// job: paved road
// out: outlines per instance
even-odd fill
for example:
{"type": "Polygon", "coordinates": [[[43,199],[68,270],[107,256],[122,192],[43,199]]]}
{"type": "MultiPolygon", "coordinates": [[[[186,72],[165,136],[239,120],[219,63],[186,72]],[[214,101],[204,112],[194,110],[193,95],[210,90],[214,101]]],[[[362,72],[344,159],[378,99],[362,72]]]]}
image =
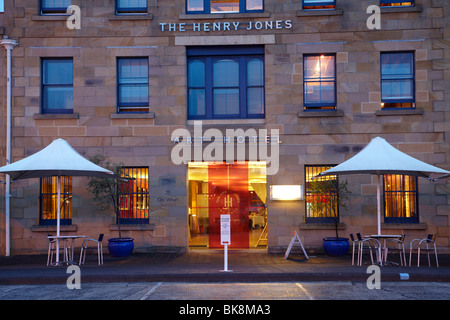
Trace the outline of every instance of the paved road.
{"type": "Polygon", "coordinates": [[[380,289],[369,290],[365,282],[300,282],[256,283],[191,283],[169,282],[154,282],[150,283],[90,283],[82,284],[80,289],[68,289],[66,285],[8,285],[0,286],[0,300],[151,300],[337,300],[341,299],[352,300],[450,300],[450,283],[424,282],[383,282],[380,289]]]}

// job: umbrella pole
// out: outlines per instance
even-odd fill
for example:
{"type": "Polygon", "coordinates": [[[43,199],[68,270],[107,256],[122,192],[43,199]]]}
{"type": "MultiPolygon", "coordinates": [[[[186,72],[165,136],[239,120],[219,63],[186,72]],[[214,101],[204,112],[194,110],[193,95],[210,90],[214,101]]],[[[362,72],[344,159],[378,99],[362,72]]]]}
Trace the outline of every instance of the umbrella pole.
{"type": "MultiPolygon", "coordinates": [[[[61,199],[60,201],[61,195],[61,177],[62,176],[58,175],[57,183],[58,185],[58,189],[57,208],[57,235],[59,238],[60,234],[60,205],[61,199]]],[[[56,264],[59,264],[59,240],[58,238],[56,243],[57,247],[57,251],[56,260],[56,264]]]]}
{"type": "Polygon", "coordinates": [[[381,235],[381,185],[380,174],[377,174],[377,227],[378,235],[381,235]]]}

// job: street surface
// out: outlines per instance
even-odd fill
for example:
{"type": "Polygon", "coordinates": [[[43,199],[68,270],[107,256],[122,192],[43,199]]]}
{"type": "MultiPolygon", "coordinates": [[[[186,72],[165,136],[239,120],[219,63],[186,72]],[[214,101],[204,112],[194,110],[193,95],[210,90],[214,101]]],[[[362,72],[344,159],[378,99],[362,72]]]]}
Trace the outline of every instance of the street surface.
{"type": "Polygon", "coordinates": [[[256,283],[197,283],[163,282],[141,283],[81,283],[81,289],[68,289],[65,284],[51,285],[0,285],[0,300],[198,300],[342,300],[450,300],[450,283],[426,282],[406,282],[382,282],[380,289],[368,289],[365,282],[300,282],[256,283]]]}

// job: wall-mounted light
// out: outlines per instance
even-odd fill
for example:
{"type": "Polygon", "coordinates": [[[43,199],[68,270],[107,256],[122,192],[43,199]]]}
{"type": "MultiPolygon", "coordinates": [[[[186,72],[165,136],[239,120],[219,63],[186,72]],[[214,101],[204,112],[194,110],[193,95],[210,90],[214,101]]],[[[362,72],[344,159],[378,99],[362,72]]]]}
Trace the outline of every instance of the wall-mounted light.
{"type": "Polygon", "coordinates": [[[273,200],[303,200],[303,186],[301,185],[273,185],[271,186],[270,187],[270,199],[273,200]]]}

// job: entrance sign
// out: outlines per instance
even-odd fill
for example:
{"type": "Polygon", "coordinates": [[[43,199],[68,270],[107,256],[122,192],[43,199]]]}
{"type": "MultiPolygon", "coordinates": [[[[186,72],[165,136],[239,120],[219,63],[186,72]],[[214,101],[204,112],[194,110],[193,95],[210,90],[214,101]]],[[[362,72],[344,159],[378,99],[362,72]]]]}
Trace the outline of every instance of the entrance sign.
{"type": "Polygon", "coordinates": [[[294,235],[289,245],[285,254],[284,258],[287,259],[292,248],[295,243],[296,245],[296,243],[300,245],[307,260],[309,257],[306,252],[304,247],[296,231],[295,231],[294,235]]]}
{"type": "Polygon", "coordinates": [[[230,222],[231,224],[230,214],[223,214],[220,216],[221,234],[221,244],[224,245],[230,245],[231,243],[231,228],[230,222]]]}
{"type": "Polygon", "coordinates": [[[228,270],[228,246],[231,242],[231,215],[229,214],[221,214],[220,217],[221,239],[221,244],[224,245],[224,269],[220,271],[226,272],[230,272],[233,270],[228,270]]]}

